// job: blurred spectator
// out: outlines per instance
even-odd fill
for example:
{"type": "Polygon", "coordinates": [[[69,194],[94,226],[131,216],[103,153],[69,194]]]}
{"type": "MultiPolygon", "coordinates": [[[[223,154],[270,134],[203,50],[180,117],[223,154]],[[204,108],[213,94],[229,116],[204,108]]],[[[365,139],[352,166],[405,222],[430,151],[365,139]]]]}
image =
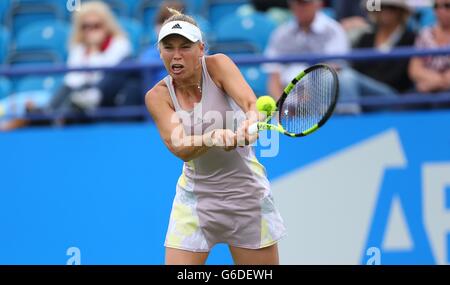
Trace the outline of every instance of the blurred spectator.
{"type": "MultiPolygon", "coordinates": [[[[428,57],[413,58],[409,67],[409,72],[410,76],[414,82],[417,90],[424,93],[448,91],[450,90],[450,56],[430,56],[428,57]]],[[[434,0],[434,8],[437,18],[437,22],[435,26],[425,28],[421,31],[416,40],[416,47],[420,49],[449,48],[450,46],[450,0],[434,0]]]]}
{"type": "MultiPolygon", "coordinates": [[[[132,53],[132,47],[129,41],[117,22],[110,8],[104,3],[100,1],[91,1],[82,4],[81,9],[74,12],[72,29],[73,29],[69,48],[67,66],[71,68],[90,67],[106,67],[116,65],[132,53]]],[[[34,102],[28,102],[26,107],[29,114],[54,113],[62,114],[77,111],[90,110],[96,108],[101,102],[105,95],[100,85],[105,76],[104,72],[71,72],[65,75],[63,85],[52,98],[49,104],[43,108],[37,108],[34,102]]],[[[28,124],[27,120],[15,120],[2,126],[2,129],[10,129],[20,127],[28,124]]],[[[119,90],[112,90],[116,95],[119,90]]]]}
{"type": "MultiPolygon", "coordinates": [[[[347,53],[350,49],[348,41],[343,30],[337,22],[323,14],[319,12],[322,4],[321,0],[289,0],[290,8],[294,15],[295,19],[278,27],[271,36],[265,55],[269,57],[315,53],[331,54],[340,53],[347,53]]],[[[284,87],[307,65],[303,64],[265,64],[265,69],[270,75],[268,85],[268,89],[271,95],[275,97],[280,96],[284,87]]]]}
{"type": "Polygon", "coordinates": [[[336,19],[339,21],[346,32],[352,44],[359,38],[361,34],[365,32],[370,28],[369,24],[367,20],[367,6],[365,0],[361,1],[353,0],[338,0],[340,1],[335,1],[333,6],[336,11],[336,19]]]}
{"type": "MultiPolygon", "coordinates": [[[[132,47],[129,41],[114,17],[110,9],[104,2],[97,1],[83,3],[79,12],[75,12],[73,20],[73,33],[70,45],[67,65],[72,68],[79,67],[104,67],[116,65],[132,53],[132,47]]],[[[97,107],[100,103],[102,99],[102,94],[96,86],[102,80],[104,76],[103,72],[73,72],[66,75],[64,79],[64,85],[52,100],[50,104],[50,109],[54,111],[61,111],[75,105],[82,109],[91,109],[97,107]]]]}
{"type": "MultiPolygon", "coordinates": [[[[415,34],[407,28],[407,22],[411,12],[405,0],[381,0],[381,11],[377,12],[372,12],[368,15],[373,21],[374,25],[373,30],[363,34],[356,44],[354,48],[373,48],[383,52],[388,52],[396,47],[405,46],[411,46],[414,44],[415,34]]],[[[412,89],[412,83],[408,75],[408,69],[409,59],[390,59],[388,60],[366,61],[357,61],[353,63],[353,67],[357,72],[350,72],[344,76],[346,80],[354,82],[362,94],[359,96],[370,95],[395,96],[395,93],[406,91],[412,89]]]]}
{"type": "MultiPolygon", "coordinates": [[[[289,6],[294,16],[294,20],[282,25],[272,34],[268,47],[265,52],[265,56],[272,57],[291,55],[308,54],[312,53],[319,54],[344,54],[350,51],[349,43],[345,33],[340,24],[319,11],[323,3],[319,0],[289,0],[289,6]]],[[[300,71],[305,69],[307,65],[303,63],[297,63],[293,64],[265,64],[264,69],[269,73],[268,88],[269,92],[273,97],[278,98],[281,94],[283,89],[300,71]]],[[[357,104],[352,103],[350,104],[338,104],[339,111],[343,113],[357,113],[361,110],[357,104]]],[[[348,95],[357,95],[356,92],[348,92],[344,82],[341,86],[341,99],[356,99],[354,98],[348,98],[348,95]]],[[[340,62],[332,64],[337,68],[344,68],[345,65],[340,62]]]]}

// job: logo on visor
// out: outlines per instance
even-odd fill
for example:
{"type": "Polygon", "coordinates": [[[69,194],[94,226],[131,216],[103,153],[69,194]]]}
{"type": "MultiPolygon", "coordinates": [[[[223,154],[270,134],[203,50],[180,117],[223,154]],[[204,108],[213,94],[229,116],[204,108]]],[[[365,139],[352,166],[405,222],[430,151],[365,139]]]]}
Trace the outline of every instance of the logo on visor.
{"type": "Polygon", "coordinates": [[[172,27],[172,29],[182,29],[182,26],[181,28],[180,24],[177,23],[177,24],[172,27]]]}

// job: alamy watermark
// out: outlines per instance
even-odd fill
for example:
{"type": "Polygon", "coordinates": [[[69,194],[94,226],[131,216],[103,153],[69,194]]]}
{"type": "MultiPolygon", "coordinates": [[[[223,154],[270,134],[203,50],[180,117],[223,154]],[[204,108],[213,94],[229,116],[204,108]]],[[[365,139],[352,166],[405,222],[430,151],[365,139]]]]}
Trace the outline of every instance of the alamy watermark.
{"type": "MultiPolygon", "coordinates": [[[[371,247],[366,250],[366,255],[368,258],[366,262],[366,265],[381,265],[381,250],[377,247],[371,247]]],[[[66,252],[66,255],[70,257],[69,258],[66,263],[66,265],[81,265],[81,252],[79,248],[77,247],[69,247],[66,252]]]]}
{"type": "Polygon", "coordinates": [[[368,0],[366,3],[366,5],[367,11],[372,12],[380,12],[381,10],[381,0],[368,0]]]}
{"type": "MultiPolygon", "coordinates": [[[[250,112],[246,114],[242,111],[227,111],[223,113],[218,111],[213,110],[202,112],[202,105],[199,103],[192,113],[185,111],[178,111],[173,114],[171,118],[171,123],[177,125],[173,130],[171,134],[171,144],[175,147],[190,147],[194,146],[198,147],[204,145],[210,147],[221,147],[225,149],[229,148],[233,146],[242,147],[249,144],[253,146],[260,146],[260,157],[275,157],[279,151],[279,141],[280,133],[275,131],[274,132],[264,131],[259,132],[257,140],[255,136],[247,136],[247,139],[251,138],[254,141],[246,141],[246,137],[242,127],[244,122],[247,118],[256,117],[256,113],[250,112]]],[[[279,117],[274,113],[273,118],[279,117]]]]}
{"type": "Polygon", "coordinates": [[[66,5],[66,7],[69,12],[80,11],[81,9],[81,0],[67,0],[66,5]]]}
{"type": "Polygon", "coordinates": [[[381,265],[381,252],[379,248],[377,247],[371,247],[367,249],[366,254],[369,257],[366,263],[366,265],[381,265]]]}
{"type": "Polygon", "coordinates": [[[66,254],[68,256],[70,256],[71,257],[67,260],[66,265],[81,265],[81,252],[79,248],[77,247],[71,247],[67,249],[66,254]]]}

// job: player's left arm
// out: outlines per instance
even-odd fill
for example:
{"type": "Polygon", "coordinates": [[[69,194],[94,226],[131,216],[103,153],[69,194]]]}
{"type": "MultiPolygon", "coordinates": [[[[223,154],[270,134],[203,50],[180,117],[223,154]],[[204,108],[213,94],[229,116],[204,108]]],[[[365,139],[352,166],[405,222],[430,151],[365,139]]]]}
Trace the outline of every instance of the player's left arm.
{"type": "Polygon", "coordinates": [[[234,100],[246,114],[247,120],[242,124],[238,130],[238,135],[245,135],[247,144],[252,142],[257,138],[249,138],[247,132],[248,126],[257,121],[260,115],[257,111],[256,106],[256,96],[252,89],[247,82],[234,62],[227,56],[223,54],[218,54],[208,57],[208,69],[214,81],[223,91],[234,99],[234,100]]]}
{"type": "Polygon", "coordinates": [[[236,65],[229,57],[223,54],[218,54],[208,57],[207,61],[209,70],[213,79],[218,86],[220,88],[227,94],[232,97],[245,113],[252,111],[256,111],[256,96],[236,65]]]}

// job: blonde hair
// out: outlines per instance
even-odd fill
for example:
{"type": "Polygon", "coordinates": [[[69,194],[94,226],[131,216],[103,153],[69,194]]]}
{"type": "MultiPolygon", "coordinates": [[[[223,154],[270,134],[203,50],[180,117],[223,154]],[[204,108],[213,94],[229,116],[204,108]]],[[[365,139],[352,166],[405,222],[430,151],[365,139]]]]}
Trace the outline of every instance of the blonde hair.
{"type": "Polygon", "coordinates": [[[177,10],[170,7],[167,7],[168,11],[173,15],[164,21],[163,25],[170,22],[177,21],[182,21],[187,22],[194,25],[198,27],[198,25],[194,19],[190,16],[184,14],[177,10]]]}
{"type": "Polygon", "coordinates": [[[73,18],[73,32],[70,40],[70,44],[73,45],[83,43],[82,23],[86,15],[90,14],[94,14],[100,18],[102,22],[110,36],[114,37],[119,36],[125,37],[125,33],[120,26],[117,21],[108,5],[100,1],[91,1],[89,2],[83,3],[80,10],[75,12],[73,18]]]}
{"type": "Polygon", "coordinates": [[[160,8],[156,17],[156,24],[162,25],[165,21],[173,15],[173,13],[167,8],[171,8],[171,10],[175,10],[180,11],[184,10],[185,6],[184,4],[178,1],[174,1],[170,0],[169,1],[165,1],[161,4],[160,8]]]}

